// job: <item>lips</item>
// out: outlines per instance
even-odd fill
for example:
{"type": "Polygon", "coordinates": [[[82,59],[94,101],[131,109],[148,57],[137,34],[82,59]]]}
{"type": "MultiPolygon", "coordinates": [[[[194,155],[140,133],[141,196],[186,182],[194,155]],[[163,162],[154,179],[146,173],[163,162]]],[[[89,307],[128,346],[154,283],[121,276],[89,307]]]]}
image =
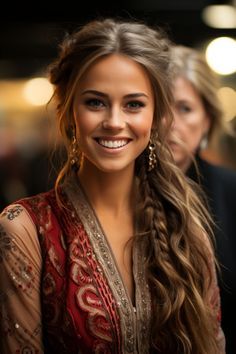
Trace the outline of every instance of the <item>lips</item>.
{"type": "Polygon", "coordinates": [[[122,147],[126,145],[130,142],[130,139],[124,138],[116,139],[112,138],[97,138],[94,140],[96,140],[98,144],[106,148],[113,149],[117,149],[122,147]]]}

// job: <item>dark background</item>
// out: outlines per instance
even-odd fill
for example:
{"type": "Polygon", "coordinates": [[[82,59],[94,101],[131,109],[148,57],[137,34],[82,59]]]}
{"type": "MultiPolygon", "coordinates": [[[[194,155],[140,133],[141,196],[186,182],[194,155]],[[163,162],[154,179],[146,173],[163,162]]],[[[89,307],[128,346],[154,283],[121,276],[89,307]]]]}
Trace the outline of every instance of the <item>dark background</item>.
{"type": "MultiPolygon", "coordinates": [[[[112,1],[98,0],[94,1],[84,0],[71,1],[63,0],[56,3],[41,1],[34,1],[27,5],[21,1],[17,3],[9,0],[1,4],[0,39],[0,81],[12,81],[17,84],[18,80],[41,76],[49,63],[57,56],[58,45],[66,33],[71,31],[90,20],[99,17],[115,17],[134,20],[143,20],[148,24],[163,27],[169,35],[170,39],[178,44],[201,48],[209,41],[219,36],[227,36],[236,37],[236,29],[217,29],[208,27],[203,21],[201,15],[205,6],[216,4],[230,4],[230,1],[208,0],[129,0],[116,2],[112,1]]],[[[27,124],[20,131],[23,150],[12,141],[8,151],[3,154],[0,147],[0,211],[9,203],[24,197],[45,191],[52,187],[56,176],[49,165],[48,146],[42,147],[40,151],[35,150],[35,140],[28,137],[27,124]],[[29,139],[26,156],[24,143],[29,139]],[[24,131],[26,136],[21,136],[24,131]]],[[[17,123],[17,128],[21,121],[27,120],[30,125],[37,121],[36,111],[26,111],[18,112],[14,111],[13,98],[15,94],[11,87],[10,94],[10,107],[9,112],[1,112],[1,91],[4,86],[0,86],[0,131],[4,124],[8,127],[13,121],[17,123]]],[[[236,138],[229,140],[224,140],[220,147],[230,156],[230,161],[236,169],[236,138]]],[[[222,82],[236,89],[236,73],[227,77],[221,77],[222,82]]],[[[42,131],[42,141],[46,141],[45,133],[49,130],[47,125],[48,121],[44,119],[45,112],[41,113],[43,121],[42,126],[46,127],[42,131]]],[[[35,130],[40,131],[39,126],[35,125],[35,130]]],[[[2,134],[0,141],[5,139],[2,134]]],[[[9,127],[10,139],[12,133],[9,127]]],[[[16,138],[19,134],[14,131],[16,138]]],[[[236,7],[236,0],[233,1],[236,7]]],[[[228,159],[224,158],[224,162],[228,159]]]]}
{"type": "Polygon", "coordinates": [[[204,24],[201,18],[201,14],[204,7],[208,5],[219,4],[229,4],[230,1],[208,0],[131,0],[115,2],[100,0],[94,1],[72,2],[64,0],[56,4],[43,2],[35,2],[27,6],[21,3],[15,4],[9,1],[5,6],[5,10],[2,9],[0,27],[0,79],[9,78],[18,78],[34,76],[42,70],[57,54],[57,46],[60,41],[67,31],[70,32],[75,28],[96,17],[108,17],[106,16],[143,20],[151,25],[160,25],[166,30],[172,40],[178,43],[196,47],[201,43],[219,36],[226,35],[235,37],[236,33],[236,29],[213,29],[204,24]]]}

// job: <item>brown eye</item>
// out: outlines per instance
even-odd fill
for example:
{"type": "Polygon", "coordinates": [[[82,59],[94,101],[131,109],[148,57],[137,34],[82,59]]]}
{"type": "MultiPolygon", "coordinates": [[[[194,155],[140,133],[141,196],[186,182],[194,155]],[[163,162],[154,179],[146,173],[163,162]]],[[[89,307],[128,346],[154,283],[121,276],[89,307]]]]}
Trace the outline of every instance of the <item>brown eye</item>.
{"type": "Polygon", "coordinates": [[[101,100],[94,98],[92,99],[90,99],[86,100],[85,104],[90,107],[94,109],[99,109],[104,107],[105,105],[101,100]]]}
{"type": "Polygon", "coordinates": [[[145,106],[143,102],[139,101],[132,101],[127,104],[127,108],[132,110],[136,110],[140,109],[140,108],[145,106]]]}
{"type": "Polygon", "coordinates": [[[191,107],[190,107],[187,105],[179,105],[178,108],[179,112],[182,113],[187,113],[191,112],[191,107]]]}

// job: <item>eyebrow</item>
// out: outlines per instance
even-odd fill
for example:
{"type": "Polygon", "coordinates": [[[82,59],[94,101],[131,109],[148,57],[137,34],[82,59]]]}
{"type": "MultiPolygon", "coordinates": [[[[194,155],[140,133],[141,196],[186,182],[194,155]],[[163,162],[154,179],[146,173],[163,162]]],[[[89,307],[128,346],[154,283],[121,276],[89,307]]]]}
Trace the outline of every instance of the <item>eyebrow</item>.
{"type": "Polygon", "coordinates": [[[189,104],[190,103],[191,104],[192,103],[191,99],[182,98],[184,99],[180,98],[182,99],[176,99],[175,101],[176,103],[185,104],[189,104]]]}
{"type": "MultiPolygon", "coordinates": [[[[109,97],[109,95],[99,91],[95,90],[86,90],[82,92],[82,95],[88,94],[92,94],[96,95],[100,97],[107,98],[109,97]]],[[[125,95],[124,97],[127,98],[133,98],[144,97],[149,98],[147,94],[140,92],[136,92],[138,93],[133,93],[125,95]]]]}

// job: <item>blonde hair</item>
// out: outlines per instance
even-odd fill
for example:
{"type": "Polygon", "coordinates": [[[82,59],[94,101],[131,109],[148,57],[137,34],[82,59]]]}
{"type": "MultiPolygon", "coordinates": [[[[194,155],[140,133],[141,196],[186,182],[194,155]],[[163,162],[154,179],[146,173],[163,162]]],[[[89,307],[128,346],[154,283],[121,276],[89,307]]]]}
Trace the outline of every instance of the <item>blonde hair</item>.
{"type": "Polygon", "coordinates": [[[212,139],[220,132],[229,132],[226,124],[223,118],[222,105],[217,94],[219,87],[219,81],[217,76],[211,69],[207,63],[203,53],[196,49],[180,45],[173,45],[171,49],[171,71],[174,79],[180,76],[188,80],[196,90],[201,98],[205,109],[211,121],[208,137],[210,141],[212,139]]]}
{"type": "MultiPolygon", "coordinates": [[[[137,158],[135,171],[138,181],[139,204],[136,209],[136,218],[138,226],[138,235],[134,238],[134,242],[143,242],[146,259],[144,266],[152,295],[153,321],[151,340],[152,352],[160,353],[203,354],[211,354],[216,353],[216,343],[211,310],[206,299],[211,280],[208,260],[209,256],[203,244],[202,235],[210,232],[208,214],[182,173],[175,165],[165,141],[172,120],[171,107],[172,98],[170,80],[170,51],[171,43],[161,30],[151,28],[142,23],[119,21],[111,19],[90,22],[63,41],[58,59],[50,67],[50,78],[55,87],[54,97],[57,101],[57,115],[61,133],[63,137],[69,154],[72,136],[72,130],[74,125],[72,112],[73,100],[78,81],[83,73],[97,60],[111,54],[117,53],[127,56],[144,67],[151,82],[155,98],[154,124],[152,133],[157,139],[156,154],[158,158],[158,166],[148,173],[148,153],[147,149],[137,158]],[[165,124],[162,123],[165,116],[165,124]],[[209,277],[205,276],[209,271],[209,277]]],[[[68,160],[58,177],[56,189],[62,181],[71,170],[69,155],[68,160]]]]}

